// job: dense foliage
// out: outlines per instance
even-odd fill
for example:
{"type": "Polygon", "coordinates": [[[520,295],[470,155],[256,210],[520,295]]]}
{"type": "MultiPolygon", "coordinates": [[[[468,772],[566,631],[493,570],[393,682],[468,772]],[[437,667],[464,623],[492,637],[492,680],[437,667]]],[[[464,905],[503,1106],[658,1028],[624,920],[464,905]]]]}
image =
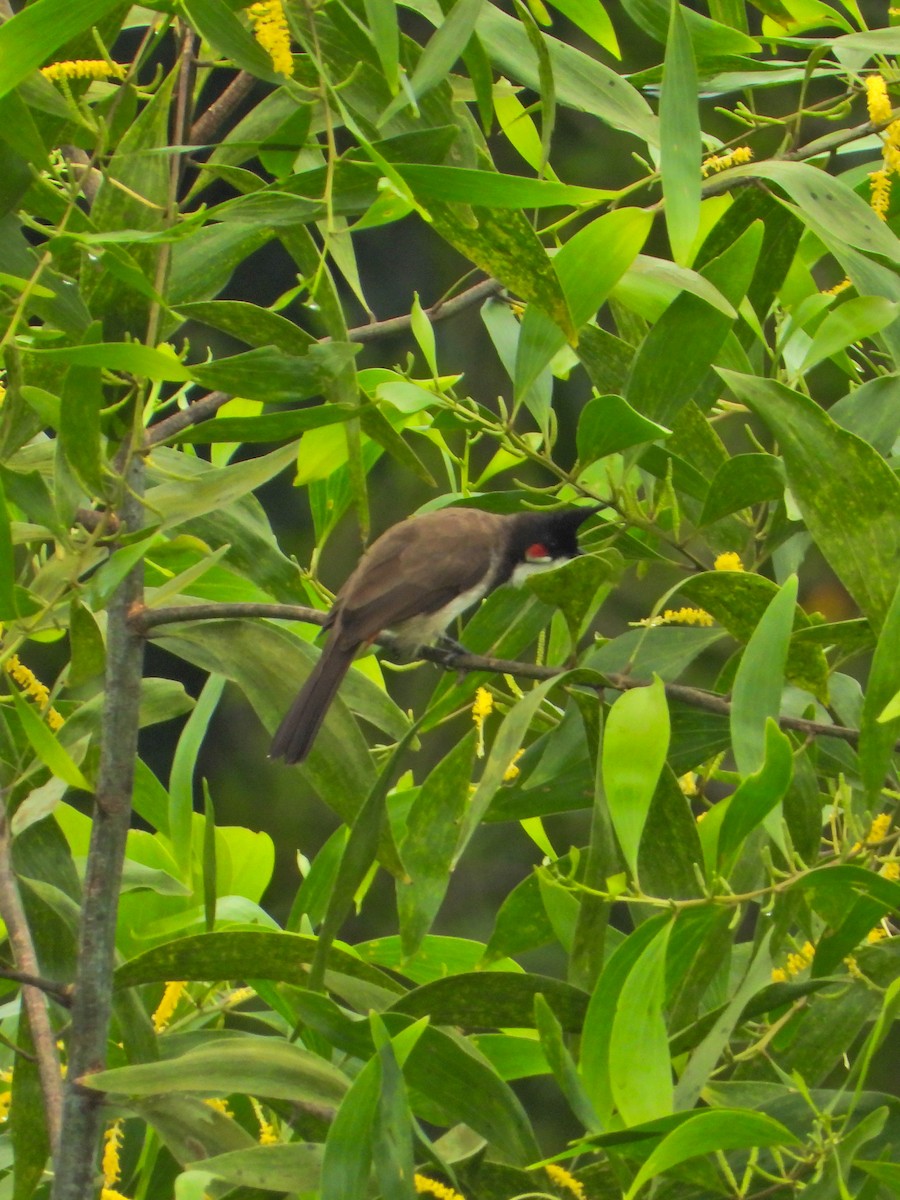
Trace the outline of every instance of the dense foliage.
{"type": "Polygon", "coordinates": [[[900,1193],[900,1098],[888,1062],[900,994],[896,744],[900,728],[900,488],[892,458],[900,433],[900,211],[891,189],[900,161],[900,119],[892,121],[900,33],[849,0],[712,0],[696,9],[663,0],[393,3],[388,0],[155,0],[32,0],[0,25],[0,296],[6,392],[0,411],[0,614],[6,683],[0,713],[0,910],[8,937],[0,1036],[9,1117],[0,1133],[0,1196],[113,1197],[411,1196],[780,1197],[885,1199],[900,1193]],[[267,835],[220,824],[195,762],[228,680],[271,732],[317,653],[311,641],[330,599],[317,566],[342,518],[380,533],[371,498],[410,485],[431,505],[472,502],[498,511],[590,499],[603,507],[584,529],[585,555],[557,571],[493,594],[463,626],[467,671],[442,673],[409,722],[371,655],[351,673],[301,774],[341,823],[317,854],[294,832],[306,872],[282,928],[261,904],[274,861],[267,835]],[[471,872],[472,837],[497,821],[543,857],[504,897],[487,943],[433,933],[453,873],[471,872]],[[375,318],[361,252],[374,229],[400,264],[406,246],[451,266],[458,283],[375,318]],[[317,550],[301,567],[281,550],[257,490],[288,475],[307,499],[317,550]],[[479,311],[503,396],[478,394],[475,370],[447,368],[442,331],[479,311]],[[186,715],[167,780],[137,757],[137,729],[186,715]],[[199,695],[141,670],[147,637],[208,679],[199,695]],[[356,945],[338,939],[354,906],[384,894],[394,885],[397,912],[369,912],[382,937],[356,945]],[[295,282],[273,300],[248,290],[254,262],[275,246],[295,282]],[[643,604],[643,620],[608,640],[595,634],[623,587],[643,604]],[[386,336],[401,340],[400,366],[378,357],[386,336]],[[563,964],[541,975],[521,963],[563,964]]]}

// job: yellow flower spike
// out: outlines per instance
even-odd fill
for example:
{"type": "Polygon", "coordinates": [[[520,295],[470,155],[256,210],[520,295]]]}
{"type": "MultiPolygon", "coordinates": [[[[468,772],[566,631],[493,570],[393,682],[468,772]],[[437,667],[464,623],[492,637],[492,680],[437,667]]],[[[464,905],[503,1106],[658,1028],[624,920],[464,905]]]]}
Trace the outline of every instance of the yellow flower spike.
{"type": "Polygon", "coordinates": [[[733,571],[740,572],[744,571],[744,567],[740,557],[735,551],[728,551],[717,556],[714,562],[714,571],[733,571]]]}
{"type": "Polygon", "coordinates": [[[518,760],[524,755],[524,748],[520,748],[516,753],[504,772],[503,778],[503,782],[512,782],[520,775],[520,769],[517,765],[518,760]]]}
{"type": "Polygon", "coordinates": [[[260,1145],[271,1145],[278,1144],[280,1140],[273,1124],[266,1119],[261,1103],[254,1097],[250,1097],[250,1101],[259,1126],[259,1136],[258,1140],[260,1145]]]}
{"type": "Polygon", "coordinates": [[[255,39],[271,58],[275,71],[286,76],[293,76],[293,61],[289,26],[281,0],[261,0],[248,7],[247,12],[255,39]]]}
{"type": "Polygon", "coordinates": [[[579,1200],[585,1200],[585,1192],[583,1184],[578,1180],[567,1170],[558,1164],[548,1163],[543,1168],[552,1182],[558,1187],[568,1191],[579,1200]]]}
{"type": "Polygon", "coordinates": [[[866,941],[870,944],[874,944],[889,936],[888,932],[882,925],[878,925],[871,929],[866,936],[866,941]]]}
{"type": "Polygon", "coordinates": [[[484,741],[484,724],[486,719],[492,711],[494,703],[492,694],[485,687],[479,687],[476,692],[475,699],[472,706],[472,717],[476,727],[478,740],[475,754],[480,758],[484,757],[485,750],[484,741]]]}
{"type": "Polygon", "coordinates": [[[697,781],[698,777],[695,771],[688,771],[679,777],[677,781],[680,789],[685,796],[690,798],[697,796],[699,791],[697,781]]]}
{"type": "Polygon", "coordinates": [[[846,277],[831,288],[824,290],[822,294],[834,296],[838,295],[852,286],[852,282],[849,277],[846,277]]]}
{"type": "Polygon", "coordinates": [[[877,844],[883,840],[887,835],[890,829],[891,821],[891,816],[887,813],[880,813],[873,819],[868,833],[866,837],[866,843],[870,845],[877,844]]]}
{"type": "Polygon", "coordinates": [[[859,967],[855,956],[849,955],[843,960],[851,977],[860,981],[864,981],[865,977],[859,967]]]}
{"type": "Polygon", "coordinates": [[[704,179],[711,174],[718,173],[732,167],[744,164],[752,160],[754,155],[752,149],[747,146],[740,146],[722,155],[716,154],[705,160],[701,167],[701,174],[704,179]]]}
{"type": "Polygon", "coordinates": [[[51,82],[57,82],[61,80],[102,80],[111,79],[124,80],[126,71],[121,64],[109,62],[105,60],[68,60],[49,65],[41,69],[42,75],[51,82]]]}
{"type": "Polygon", "coordinates": [[[0,1093],[0,1123],[4,1122],[8,1119],[11,1102],[11,1090],[0,1093]]]}
{"type": "Polygon", "coordinates": [[[870,120],[874,123],[880,123],[890,119],[892,112],[892,106],[888,94],[886,82],[879,73],[866,78],[865,82],[868,112],[870,120]]]}
{"type": "Polygon", "coordinates": [[[890,172],[883,168],[868,174],[871,185],[869,206],[881,219],[886,221],[890,205],[890,197],[892,182],[890,172]]]}
{"type": "Polygon", "coordinates": [[[900,861],[896,860],[891,860],[883,864],[879,873],[882,877],[891,881],[896,881],[900,880],[900,861]]]}
{"type": "Polygon", "coordinates": [[[154,1030],[158,1033],[162,1032],[169,1024],[180,1000],[187,987],[186,981],[173,981],[167,983],[162,999],[153,1014],[152,1019],[154,1030]]]}
{"type": "MultiPolygon", "coordinates": [[[[42,683],[28,667],[23,664],[17,655],[13,654],[4,665],[6,671],[19,686],[23,693],[37,704],[46,715],[48,724],[52,731],[57,731],[64,723],[64,719],[56,709],[49,705],[50,693],[46,685],[42,683]]],[[[0,637],[4,628],[0,624],[0,637]]]]}
{"type": "Polygon", "coordinates": [[[662,617],[664,623],[708,627],[714,625],[714,618],[708,613],[701,609],[693,608],[682,608],[678,610],[666,610],[662,617]]]}
{"type": "Polygon", "coordinates": [[[466,1200],[463,1196],[450,1187],[416,1172],[413,1182],[417,1194],[434,1196],[439,1200],[466,1200]]]}
{"type": "Polygon", "coordinates": [[[119,1180],[121,1176],[120,1150],[123,1138],[122,1127],[122,1119],[120,1118],[111,1123],[105,1131],[101,1167],[105,1188],[112,1188],[119,1180]]]}
{"type": "Polygon", "coordinates": [[[220,1113],[228,1117],[233,1117],[233,1113],[228,1104],[227,1099],[211,1097],[204,1100],[204,1103],[215,1111],[220,1113]]]}
{"type": "Polygon", "coordinates": [[[783,968],[773,968],[771,972],[771,983],[788,982],[788,976],[786,970],[783,968]]]}

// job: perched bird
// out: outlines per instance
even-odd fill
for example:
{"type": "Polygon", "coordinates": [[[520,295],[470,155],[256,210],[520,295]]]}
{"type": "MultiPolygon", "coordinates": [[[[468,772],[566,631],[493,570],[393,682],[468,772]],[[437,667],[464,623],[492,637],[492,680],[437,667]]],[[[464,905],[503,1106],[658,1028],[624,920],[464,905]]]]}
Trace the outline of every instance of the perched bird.
{"type": "Polygon", "coordinates": [[[455,618],[502,583],[520,584],[528,574],[554,567],[578,555],[577,528],[599,508],[592,506],[543,512],[529,511],[505,516],[471,508],[447,508],[406,519],[390,528],[371,545],[338,593],[323,627],[330,633],[320,657],[276,733],[269,756],[283,758],[288,765],[305,759],[336,693],[358,650],[371,644],[383,631],[391,631],[401,652],[411,657],[417,649],[434,641],[455,618]]]}

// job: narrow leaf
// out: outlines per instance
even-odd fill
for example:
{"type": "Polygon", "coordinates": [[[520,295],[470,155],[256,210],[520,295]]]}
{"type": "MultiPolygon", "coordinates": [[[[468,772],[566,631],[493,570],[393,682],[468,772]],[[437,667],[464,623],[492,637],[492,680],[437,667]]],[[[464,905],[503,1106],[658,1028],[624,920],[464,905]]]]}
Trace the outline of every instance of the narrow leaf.
{"type": "Polygon", "coordinates": [[[795,611],[798,582],[796,576],[791,576],[770,603],[744,651],[732,688],[731,726],[734,754],[741,776],[748,776],[759,770],[766,759],[766,723],[768,719],[777,722],[780,712],[785,666],[795,611]]]}
{"type": "Polygon", "coordinates": [[[699,228],[701,189],[701,134],[698,109],[696,65],[683,11],[678,0],[672,0],[660,99],[660,166],[665,208],[666,225],[675,261],[685,266],[699,228]]]}
{"type": "Polygon", "coordinates": [[[607,720],[602,749],[602,777],[611,819],[625,859],[633,876],[637,876],[639,846],[647,816],[666,756],[670,734],[669,717],[663,681],[657,677],[650,686],[629,689],[612,704],[607,720]]]}

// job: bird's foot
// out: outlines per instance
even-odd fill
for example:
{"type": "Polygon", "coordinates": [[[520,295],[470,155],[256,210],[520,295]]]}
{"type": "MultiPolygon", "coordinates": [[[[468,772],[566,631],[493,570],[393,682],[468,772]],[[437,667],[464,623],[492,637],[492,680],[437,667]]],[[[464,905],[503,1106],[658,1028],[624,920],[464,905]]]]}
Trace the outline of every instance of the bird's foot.
{"type": "Polygon", "coordinates": [[[445,652],[449,656],[457,657],[457,656],[469,653],[464,645],[455,639],[445,634],[440,634],[436,640],[435,644],[438,649],[445,652]]]}

